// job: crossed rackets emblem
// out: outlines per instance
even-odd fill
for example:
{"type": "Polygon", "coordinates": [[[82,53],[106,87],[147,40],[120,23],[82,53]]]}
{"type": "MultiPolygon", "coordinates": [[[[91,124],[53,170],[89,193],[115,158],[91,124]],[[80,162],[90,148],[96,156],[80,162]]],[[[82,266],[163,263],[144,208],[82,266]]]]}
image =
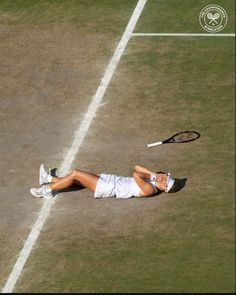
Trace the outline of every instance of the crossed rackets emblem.
{"type": "Polygon", "coordinates": [[[208,14],[207,12],[207,17],[210,21],[209,24],[214,24],[212,25],[217,24],[218,24],[217,20],[220,18],[220,14],[217,12],[214,14],[213,15],[210,11],[208,14]]]}

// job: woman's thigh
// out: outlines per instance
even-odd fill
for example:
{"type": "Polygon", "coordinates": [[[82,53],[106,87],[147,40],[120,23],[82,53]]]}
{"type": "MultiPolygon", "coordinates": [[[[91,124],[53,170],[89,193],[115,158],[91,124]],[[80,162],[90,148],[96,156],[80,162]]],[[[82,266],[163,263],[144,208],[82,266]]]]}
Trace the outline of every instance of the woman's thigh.
{"type": "Polygon", "coordinates": [[[75,181],[79,183],[78,184],[88,188],[89,189],[93,191],[97,190],[96,189],[97,183],[99,179],[99,176],[95,174],[87,172],[82,170],[77,169],[73,171],[75,174],[75,181]]]}

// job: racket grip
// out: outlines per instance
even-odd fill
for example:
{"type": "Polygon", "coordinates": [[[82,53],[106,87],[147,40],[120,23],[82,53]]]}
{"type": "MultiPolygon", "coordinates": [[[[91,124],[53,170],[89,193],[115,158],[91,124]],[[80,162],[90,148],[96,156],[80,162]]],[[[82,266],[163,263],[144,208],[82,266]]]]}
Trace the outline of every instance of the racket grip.
{"type": "Polygon", "coordinates": [[[148,148],[153,147],[159,145],[163,144],[162,143],[162,140],[161,142],[157,142],[149,144],[147,144],[147,146],[148,148]]]}

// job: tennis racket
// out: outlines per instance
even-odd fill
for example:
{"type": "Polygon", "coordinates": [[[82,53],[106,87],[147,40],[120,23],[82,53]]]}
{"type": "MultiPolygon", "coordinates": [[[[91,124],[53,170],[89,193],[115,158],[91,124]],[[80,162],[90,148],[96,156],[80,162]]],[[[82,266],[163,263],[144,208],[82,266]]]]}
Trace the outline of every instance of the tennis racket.
{"type": "Polygon", "coordinates": [[[200,134],[198,132],[194,131],[182,131],[175,134],[169,138],[163,141],[151,143],[152,144],[147,144],[148,149],[149,148],[159,145],[169,143],[184,143],[193,141],[199,138],[200,136],[200,134]]]}

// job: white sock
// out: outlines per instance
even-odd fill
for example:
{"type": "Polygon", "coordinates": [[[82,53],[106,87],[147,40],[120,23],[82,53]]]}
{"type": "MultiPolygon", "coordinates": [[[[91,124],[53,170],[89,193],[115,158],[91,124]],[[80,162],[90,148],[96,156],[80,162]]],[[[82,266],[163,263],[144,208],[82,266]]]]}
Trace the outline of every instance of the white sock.
{"type": "Polygon", "coordinates": [[[50,183],[52,182],[52,177],[49,173],[47,176],[47,182],[50,183]]]}
{"type": "Polygon", "coordinates": [[[47,192],[51,192],[52,190],[49,185],[46,185],[46,190],[47,192]]]}

